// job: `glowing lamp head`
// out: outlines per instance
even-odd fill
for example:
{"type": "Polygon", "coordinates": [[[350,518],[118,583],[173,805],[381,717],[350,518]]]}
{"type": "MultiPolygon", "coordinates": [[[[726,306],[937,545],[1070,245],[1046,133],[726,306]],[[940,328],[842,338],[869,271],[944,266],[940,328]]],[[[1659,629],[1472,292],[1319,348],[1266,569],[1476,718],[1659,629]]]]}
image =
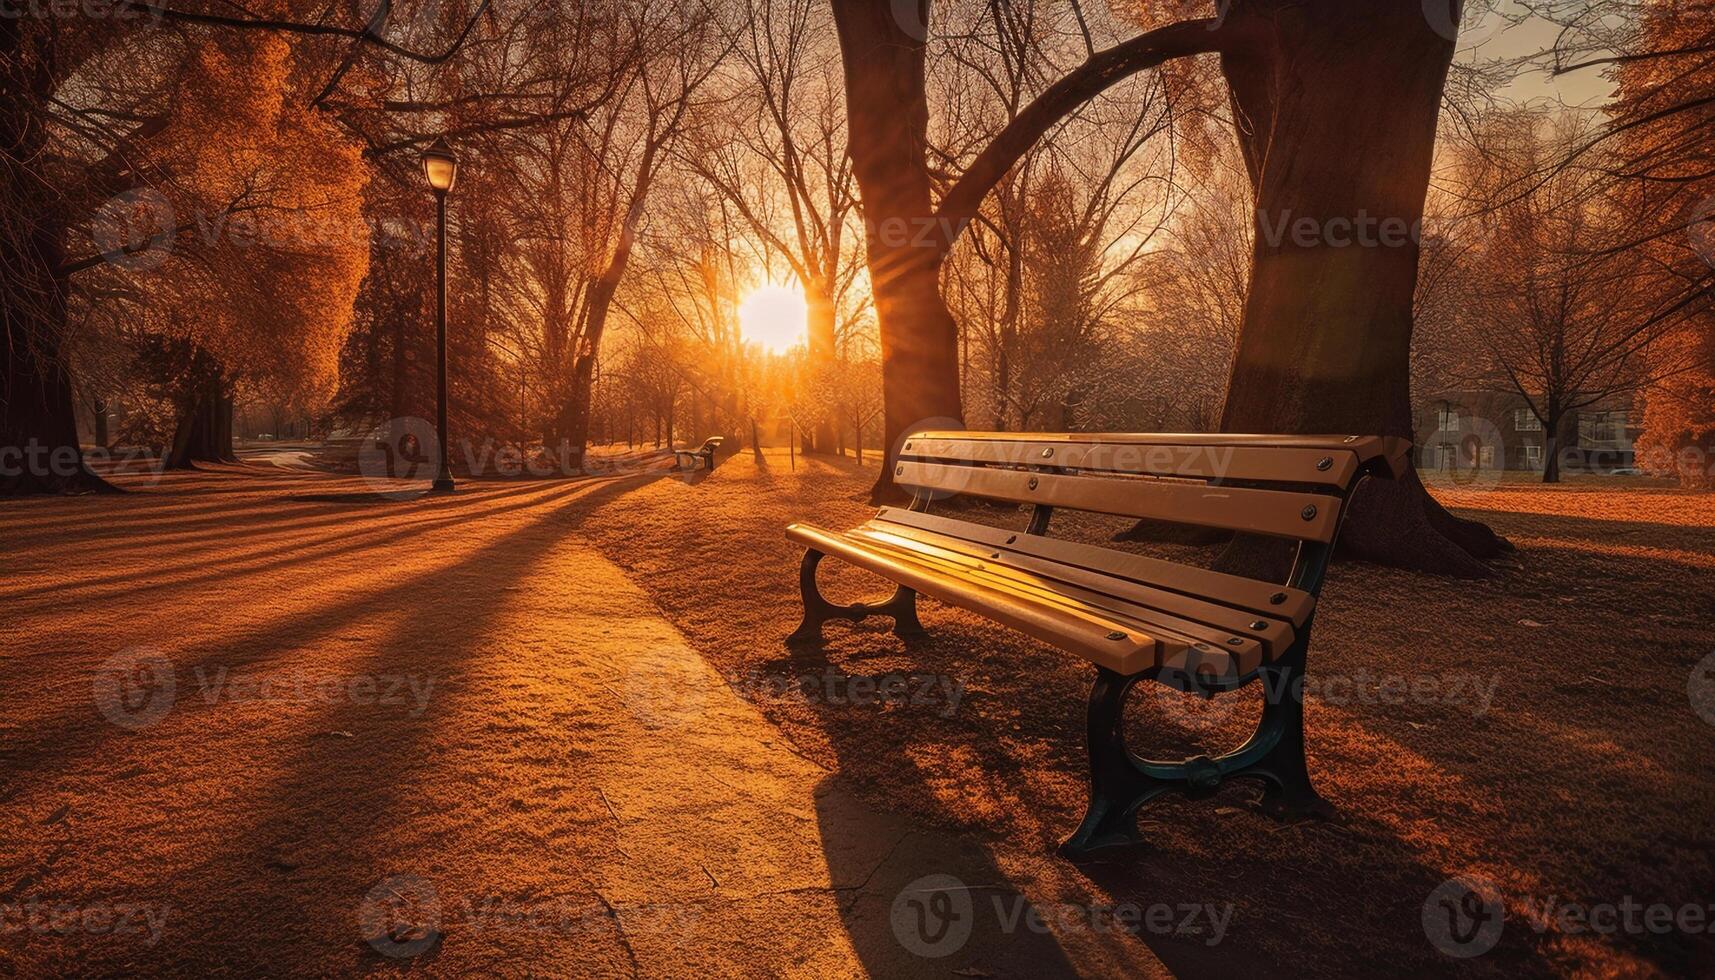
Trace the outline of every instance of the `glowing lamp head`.
{"type": "Polygon", "coordinates": [[[425,175],[431,187],[438,193],[446,193],[453,187],[456,177],[458,161],[444,136],[439,138],[421,154],[425,175]]]}

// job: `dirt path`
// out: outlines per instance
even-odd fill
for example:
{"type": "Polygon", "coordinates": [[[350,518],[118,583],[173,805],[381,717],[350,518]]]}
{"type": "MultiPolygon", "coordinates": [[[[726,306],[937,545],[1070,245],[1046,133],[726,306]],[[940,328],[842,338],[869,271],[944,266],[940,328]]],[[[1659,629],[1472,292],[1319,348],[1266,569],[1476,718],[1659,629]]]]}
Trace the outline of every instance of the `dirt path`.
{"type": "Polygon", "coordinates": [[[581,522],[599,503],[638,489],[637,480],[469,486],[452,499],[358,502],[359,482],[245,466],[168,477],[122,498],[8,502],[0,556],[0,973],[349,973],[428,967],[436,974],[658,975],[1053,975],[1071,972],[1163,973],[1147,946],[1095,929],[1040,931],[1020,917],[1033,879],[998,869],[984,850],[865,802],[796,750],[694,650],[627,576],[578,537],[581,522]]]}

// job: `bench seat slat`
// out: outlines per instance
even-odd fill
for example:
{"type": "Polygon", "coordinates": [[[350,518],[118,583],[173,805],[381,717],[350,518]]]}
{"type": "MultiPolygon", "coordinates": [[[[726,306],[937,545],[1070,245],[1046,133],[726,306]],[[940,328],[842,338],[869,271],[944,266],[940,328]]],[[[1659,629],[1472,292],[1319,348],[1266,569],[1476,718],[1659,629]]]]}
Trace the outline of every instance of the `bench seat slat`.
{"type": "Polygon", "coordinates": [[[1360,465],[1375,463],[1385,467],[1394,478],[1404,475],[1412,444],[1409,439],[1387,436],[1305,435],[1206,433],[1044,433],[949,430],[929,430],[912,433],[910,440],[914,451],[919,440],[952,440],[1018,442],[1055,445],[1098,443],[1119,446],[1156,446],[1308,449],[1326,452],[1349,452],[1355,455],[1360,465]]]}
{"type": "Polygon", "coordinates": [[[897,482],[904,486],[973,494],[982,497],[1118,515],[1164,520],[1302,540],[1330,541],[1337,529],[1340,500],[1330,495],[1216,486],[1201,483],[1158,479],[1060,475],[1046,472],[928,463],[906,460],[898,465],[897,482]]]}
{"type": "Polygon", "coordinates": [[[1270,659],[1290,645],[1295,635],[1292,623],[1273,614],[1259,617],[1258,613],[1154,587],[1114,575],[1040,557],[1002,545],[992,545],[877,519],[853,531],[854,535],[873,531],[906,537],[925,545],[957,554],[967,561],[995,561],[1029,576],[1043,580],[1088,589],[1164,615],[1194,622],[1221,632],[1220,643],[1230,636],[1247,636],[1261,642],[1263,658],[1270,659]]]}
{"type": "Polygon", "coordinates": [[[1266,655],[1263,645],[1253,638],[1151,609],[1108,594],[1066,583],[1034,578],[1030,573],[996,560],[974,558],[886,530],[859,529],[846,536],[935,567],[955,576],[980,582],[992,588],[1045,604],[1092,609],[1135,625],[1161,642],[1163,662],[1199,660],[1202,672],[1234,671],[1233,677],[1259,666],[1266,655]]]}
{"type": "Polygon", "coordinates": [[[898,524],[1082,568],[1188,596],[1225,604],[1268,618],[1285,618],[1296,627],[1303,627],[1314,607],[1314,598],[1303,591],[1256,580],[1139,555],[971,523],[941,516],[890,507],[881,509],[875,520],[898,524]]]}
{"type": "Polygon", "coordinates": [[[1358,455],[1348,449],[1301,447],[1081,441],[1047,444],[1040,440],[998,438],[913,438],[901,458],[926,461],[955,460],[963,462],[1023,466],[1056,466],[1093,474],[1102,472],[1216,480],[1237,480],[1324,485],[1339,488],[1348,487],[1361,468],[1358,455]]]}
{"type": "Polygon", "coordinates": [[[838,533],[795,523],[787,528],[788,539],[872,572],[922,594],[980,614],[1123,674],[1134,674],[1159,665],[1162,648],[1156,638],[1113,615],[1096,610],[1075,610],[1034,602],[935,569],[930,566],[871,548],[838,533]],[[1121,639],[1109,639],[1110,632],[1124,634],[1121,639]]]}

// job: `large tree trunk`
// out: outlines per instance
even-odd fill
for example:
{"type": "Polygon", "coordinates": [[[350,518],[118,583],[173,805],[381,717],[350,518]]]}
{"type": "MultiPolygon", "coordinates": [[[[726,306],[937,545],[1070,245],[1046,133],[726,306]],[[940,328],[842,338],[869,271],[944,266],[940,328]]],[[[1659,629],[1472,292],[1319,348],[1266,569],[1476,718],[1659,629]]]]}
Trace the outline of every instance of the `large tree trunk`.
{"type": "Polygon", "coordinates": [[[171,445],[164,463],[165,469],[193,469],[195,462],[238,462],[233,447],[233,425],[234,399],[232,391],[217,373],[197,386],[193,401],[187,404],[177,423],[171,445]]]}
{"type": "MultiPolygon", "coordinates": [[[[1430,28],[1419,0],[1238,0],[1228,16],[1247,25],[1255,40],[1221,58],[1255,195],[1257,221],[1251,283],[1221,428],[1230,431],[1412,435],[1408,365],[1419,236],[1441,98],[1454,44],[1430,28]]],[[[1484,526],[1448,515],[1412,475],[1400,481],[1370,480],[1356,496],[1342,535],[1348,554],[1386,564],[1466,576],[1491,574],[1484,563],[1507,546],[1484,526]]]]}
{"type": "MultiPolygon", "coordinates": [[[[0,358],[4,362],[0,404],[0,496],[46,493],[58,494],[113,491],[117,490],[86,467],[78,438],[70,378],[58,345],[62,323],[31,315],[28,303],[40,299],[11,278],[1,288],[0,302],[5,306],[6,336],[0,358]]],[[[0,267],[17,269],[21,254],[0,244],[0,267]]]]}
{"type": "MultiPolygon", "coordinates": [[[[558,453],[568,473],[582,470],[589,435],[593,372],[595,356],[577,356],[573,363],[568,395],[554,423],[560,441],[558,453]]],[[[659,417],[655,420],[657,444],[659,441],[659,417]]]]}
{"type": "Polygon", "coordinates": [[[64,259],[63,226],[54,209],[58,193],[44,182],[39,172],[46,132],[30,106],[45,104],[54,89],[50,40],[39,17],[0,17],[0,216],[0,316],[6,333],[0,351],[0,496],[40,493],[76,493],[116,489],[86,468],[78,438],[71,381],[64,353],[67,282],[56,272],[64,259]]]}
{"type": "MultiPolygon", "coordinates": [[[[905,435],[921,426],[962,427],[956,326],[939,292],[942,234],[933,217],[926,159],[927,105],[924,70],[924,38],[910,29],[927,23],[927,0],[844,0],[833,4],[844,64],[850,152],[865,219],[868,266],[880,333],[884,398],[884,451],[894,453],[905,435]]],[[[871,496],[877,499],[897,497],[892,465],[883,465],[871,496]]]]}
{"type": "Polygon", "coordinates": [[[652,137],[646,145],[639,165],[637,183],[633,190],[614,252],[603,272],[591,286],[581,330],[576,333],[580,348],[573,352],[569,394],[556,418],[562,463],[574,471],[582,470],[589,436],[593,374],[612,304],[628,267],[635,241],[637,227],[655,174],[655,162],[663,144],[652,137]]]}

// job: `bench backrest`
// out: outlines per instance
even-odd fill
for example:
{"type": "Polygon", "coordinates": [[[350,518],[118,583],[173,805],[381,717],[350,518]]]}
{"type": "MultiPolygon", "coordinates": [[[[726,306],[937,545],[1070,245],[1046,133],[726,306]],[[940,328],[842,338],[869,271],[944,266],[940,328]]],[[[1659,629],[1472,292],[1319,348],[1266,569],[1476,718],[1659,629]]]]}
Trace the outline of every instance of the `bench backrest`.
{"type": "Polygon", "coordinates": [[[895,471],[896,483],[924,497],[959,493],[1036,505],[1169,521],[1320,543],[1333,542],[1347,495],[1361,478],[1372,473],[1398,477],[1405,469],[1410,441],[1393,437],[1199,434],[1051,434],[927,431],[906,438],[895,471]]]}

